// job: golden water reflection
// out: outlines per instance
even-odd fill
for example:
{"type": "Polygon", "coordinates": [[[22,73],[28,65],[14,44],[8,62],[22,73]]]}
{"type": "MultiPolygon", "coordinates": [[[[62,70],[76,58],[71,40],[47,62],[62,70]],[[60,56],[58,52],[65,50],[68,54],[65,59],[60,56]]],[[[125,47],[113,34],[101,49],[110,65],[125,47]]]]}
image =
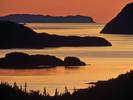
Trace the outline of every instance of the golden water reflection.
{"type": "Polygon", "coordinates": [[[26,25],[30,27],[33,29],[38,32],[45,32],[53,34],[64,35],[68,35],[89,36],[98,36],[103,37],[110,41],[113,45],[112,47],[76,47],[78,48],[72,47],[51,48],[39,49],[12,49],[0,50],[0,57],[4,57],[6,53],[15,52],[24,52],[30,54],[47,54],[56,56],[62,59],[67,56],[75,56],[86,62],[88,64],[86,67],[74,68],[65,68],[64,66],[46,69],[21,70],[0,69],[0,81],[8,82],[12,84],[12,83],[17,82],[20,86],[22,83],[23,87],[26,81],[28,84],[28,90],[39,90],[43,91],[44,86],[47,90],[52,95],[57,87],[60,92],[63,92],[66,85],[68,87],[71,92],[74,88],[80,89],[78,88],[85,88],[89,85],[84,83],[99,81],[97,80],[105,80],[116,77],[120,74],[125,73],[133,69],[133,36],[131,35],[113,35],[101,34],[99,33],[101,29],[102,29],[104,25],[100,24],[92,24],[84,23],[86,24],[80,23],[81,24],[73,23],[61,23],[63,24],[47,23],[43,24],[37,23],[36,24],[32,23],[33,24],[28,24],[26,25]]]}

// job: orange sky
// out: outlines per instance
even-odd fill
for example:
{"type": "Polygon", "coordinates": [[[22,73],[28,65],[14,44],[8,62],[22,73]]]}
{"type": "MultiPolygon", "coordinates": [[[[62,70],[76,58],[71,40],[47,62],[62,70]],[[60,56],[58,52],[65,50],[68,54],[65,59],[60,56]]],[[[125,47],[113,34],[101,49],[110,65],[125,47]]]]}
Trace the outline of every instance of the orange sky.
{"type": "Polygon", "coordinates": [[[35,14],[52,15],[56,16],[61,15],[61,16],[68,15],[85,15],[90,16],[94,18],[96,22],[103,23],[107,22],[108,21],[119,12],[121,8],[129,2],[132,2],[133,0],[0,0],[0,15],[12,14],[17,13],[31,13],[35,14]]]}

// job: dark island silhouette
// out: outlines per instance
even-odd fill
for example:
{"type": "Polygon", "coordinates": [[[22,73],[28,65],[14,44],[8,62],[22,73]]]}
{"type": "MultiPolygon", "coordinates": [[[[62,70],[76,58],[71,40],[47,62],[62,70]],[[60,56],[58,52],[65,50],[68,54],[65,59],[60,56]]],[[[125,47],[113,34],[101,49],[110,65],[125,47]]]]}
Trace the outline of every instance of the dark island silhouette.
{"type": "Polygon", "coordinates": [[[93,19],[94,18],[92,18],[88,16],[83,16],[79,15],[73,16],[63,16],[65,17],[61,16],[53,16],[45,15],[47,16],[41,15],[26,14],[10,14],[12,15],[2,16],[1,15],[0,20],[7,20],[20,23],[95,23],[93,19]]]}
{"type": "Polygon", "coordinates": [[[19,52],[14,52],[6,54],[4,58],[0,58],[0,68],[11,68],[20,69],[39,68],[47,68],[59,66],[85,66],[86,64],[78,58],[77,57],[73,57],[69,56],[64,58],[64,60],[58,58],[54,56],[48,55],[29,55],[25,53],[19,52]]]}
{"type": "Polygon", "coordinates": [[[59,93],[56,88],[55,95],[50,97],[45,88],[43,94],[40,93],[40,91],[33,91],[27,92],[27,85],[25,82],[25,86],[23,88],[18,86],[15,82],[13,86],[12,86],[7,83],[1,83],[0,86],[0,96],[2,99],[3,100],[132,100],[133,98],[133,71],[131,71],[125,74],[119,75],[117,78],[108,80],[109,81],[99,81],[93,84],[94,85],[90,87],[85,89],[80,89],[78,90],[74,89],[74,91],[71,95],[67,88],[65,88],[64,94],[59,94],[59,93]]]}
{"type": "Polygon", "coordinates": [[[102,29],[101,33],[112,34],[133,34],[133,19],[132,21],[133,15],[133,3],[130,3],[126,5],[119,14],[108,23],[107,23],[103,29],[102,29]]]}
{"type": "Polygon", "coordinates": [[[55,47],[62,47],[79,46],[111,46],[111,43],[109,42],[105,39],[101,37],[92,37],[88,36],[84,37],[74,36],[62,36],[45,33],[37,33],[31,29],[27,27],[22,24],[18,24],[14,22],[6,21],[0,21],[0,49],[4,49],[19,48],[38,48],[55,47]]]}

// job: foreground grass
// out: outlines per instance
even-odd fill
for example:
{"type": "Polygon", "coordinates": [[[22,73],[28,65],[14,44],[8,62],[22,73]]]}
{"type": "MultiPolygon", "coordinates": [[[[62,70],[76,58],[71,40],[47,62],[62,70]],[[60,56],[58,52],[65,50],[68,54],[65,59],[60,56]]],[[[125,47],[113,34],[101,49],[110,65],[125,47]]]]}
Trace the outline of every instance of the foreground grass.
{"type": "Polygon", "coordinates": [[[65,89],[65,93],[63,94],[59,94],[57,90],[55,92],[55,96],[49,96],[45,88],[43,93],[42,95],[39,91],[33,91],[27,92],[26,87],[27,89],[27,85],[25,83],[25,87],[23,90],[22,87],[18,87],[16,83],[12,86],[7,83],[2,83],[1,81],[0,88],[0,94],[1,100],[133,100],[133,71],[127,72],[129,73],[119,75],[117,78],[108,80],[106,81],[99,81],[95,83],[93,83],[93,86],[85,89],[75,90],[71,95],[67,89],[66,87],[65,89]]]}

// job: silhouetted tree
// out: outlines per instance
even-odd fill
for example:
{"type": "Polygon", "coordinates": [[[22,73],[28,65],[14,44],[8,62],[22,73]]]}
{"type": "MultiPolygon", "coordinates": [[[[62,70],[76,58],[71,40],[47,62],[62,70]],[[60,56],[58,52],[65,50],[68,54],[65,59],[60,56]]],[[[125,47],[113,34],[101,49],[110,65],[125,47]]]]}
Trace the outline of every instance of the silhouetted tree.
{"type": "Polygon", "coordinates": [[[53,96],[59,96],[59,93],[56,87],[55,91],[55,95],[53,96]]]}
{"type": "Polygon", "coordinates": [[[45,87],[44,89],[43,94],[45,96],[47,96],[47,92],[45,87]]]}
{"type": "Polygon", "coordinates": [[[25,81],[24,90],[25,94],[27,91],[27,83],[25,81]]]}

